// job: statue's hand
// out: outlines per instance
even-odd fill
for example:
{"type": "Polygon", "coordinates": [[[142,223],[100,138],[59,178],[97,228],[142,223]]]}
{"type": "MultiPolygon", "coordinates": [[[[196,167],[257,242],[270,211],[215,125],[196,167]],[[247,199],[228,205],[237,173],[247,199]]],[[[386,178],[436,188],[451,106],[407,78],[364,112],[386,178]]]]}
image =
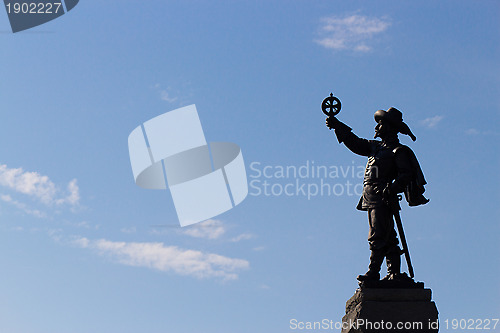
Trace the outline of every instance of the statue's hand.
{"type": "Polygon", "coordinates": [[[340,123],[340,122],[336,117],[332,116],[331,116],[326,119],[326,126],[330,129],[335,129],[340,123]]]}

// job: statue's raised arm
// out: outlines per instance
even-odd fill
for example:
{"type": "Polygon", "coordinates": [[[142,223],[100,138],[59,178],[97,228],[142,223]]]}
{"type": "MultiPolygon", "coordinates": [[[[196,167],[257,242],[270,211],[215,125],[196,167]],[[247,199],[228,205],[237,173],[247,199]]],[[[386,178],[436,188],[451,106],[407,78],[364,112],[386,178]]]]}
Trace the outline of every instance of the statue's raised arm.
{"type": "Polygon", "coordinates": [[[337,137],[339,143],[344,143],[348,149],[357,154],[363,156],[370,156],[372,149],[370,142],[366,139],[360,138],[353,133],[351,128],[342,122],[338,120],[335,116],[331,116],[326,119],[326,123],[327,127],[331,129],[333,128],[337,137]]]}

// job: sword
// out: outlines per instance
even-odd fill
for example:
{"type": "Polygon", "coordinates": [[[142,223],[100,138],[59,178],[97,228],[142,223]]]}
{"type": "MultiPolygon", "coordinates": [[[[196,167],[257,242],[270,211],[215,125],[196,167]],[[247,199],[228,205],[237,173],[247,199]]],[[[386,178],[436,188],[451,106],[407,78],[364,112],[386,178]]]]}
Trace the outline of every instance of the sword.
{"type": "MultiPolygon", "coordinates": [[[[404,253],[410,277],[414,279],[414,274],[413,267],[411,261],[408,247],[405,236],[401,219],[399,212],[398,206],[396,205],[397,201],[392,201],[390,205],[392,209],[393,216],[394,216],[397,227],[401,242],[403,248],[401,253],[403,254],[404,253]]],[[[398,201],[402,200],[402,196],[401,195],[397,195],[397,197],[396,197],[398,201]]]]}

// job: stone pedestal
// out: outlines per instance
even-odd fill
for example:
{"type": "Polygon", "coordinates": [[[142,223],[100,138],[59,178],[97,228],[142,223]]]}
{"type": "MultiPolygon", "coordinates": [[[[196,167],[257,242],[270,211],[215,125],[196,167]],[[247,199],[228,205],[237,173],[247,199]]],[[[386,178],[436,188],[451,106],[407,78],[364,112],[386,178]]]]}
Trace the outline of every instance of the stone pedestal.
{"type": "Polygon", "coordinates": [[[393,332],[414,332],[423,333],[438,332],[438,312],[435,304],[431,299],[431,290],[423,288],[423,283],[415,283],[409,286],[394,284],[396,285],[375,285],[367,286],[362,283],[355,293],[346,303],[346,314],[342,319],[342,333],[393,332]]]}

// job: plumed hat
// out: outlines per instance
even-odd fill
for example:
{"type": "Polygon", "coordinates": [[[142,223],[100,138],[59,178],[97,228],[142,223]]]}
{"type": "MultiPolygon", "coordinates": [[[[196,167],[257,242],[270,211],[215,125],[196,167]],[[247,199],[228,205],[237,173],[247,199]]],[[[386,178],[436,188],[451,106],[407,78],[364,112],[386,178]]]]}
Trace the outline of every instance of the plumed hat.
{"type": "Polygon", "coordinates": [[[413,141],[416,141],[416,138],[411,131],[406,123],[403,122],[402,113],[397,109],[391,106],[387,111],[381,110],[376,111],[374,115],[375,120],[377,123],[381,120],[386,121],[396,128],[398,132],[410,136],[413,141]]]}

